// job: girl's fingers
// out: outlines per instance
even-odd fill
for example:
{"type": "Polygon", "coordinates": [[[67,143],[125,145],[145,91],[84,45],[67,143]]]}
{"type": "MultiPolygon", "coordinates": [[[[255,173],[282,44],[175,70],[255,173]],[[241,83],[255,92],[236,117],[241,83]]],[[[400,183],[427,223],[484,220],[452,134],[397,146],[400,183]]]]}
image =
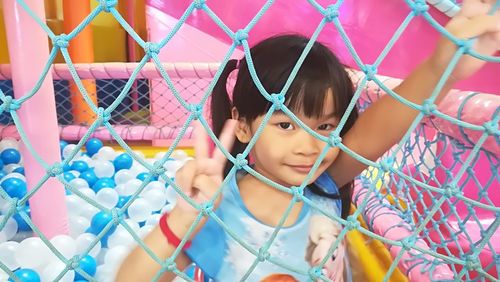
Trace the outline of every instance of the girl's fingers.
{"type": "MultiPolygon", "coordinates": [[[[238,121],[232,119],[228,119],[230,120],[227,120],[221,133],[219,137],[219,140],[222,145],[224,149],[230,152],[234,143],[235,139],[235,131],[238,121]]],[[[221,148],[216,148],[213,155],[213,159],[214,159],[221,165],[222,169],[227,161],[227,159],[225,155],[224,155],[220,149],[221,148]]]]}
{"type": "Polygon", "coordinates": [[[208,135],[200,121],[196,120],[195,122],[194,120],[194,127],[195,143],[194,148],[195,146],[195,158],[200,159],[205,159],[209,157],[209,150],[208,135]]]}

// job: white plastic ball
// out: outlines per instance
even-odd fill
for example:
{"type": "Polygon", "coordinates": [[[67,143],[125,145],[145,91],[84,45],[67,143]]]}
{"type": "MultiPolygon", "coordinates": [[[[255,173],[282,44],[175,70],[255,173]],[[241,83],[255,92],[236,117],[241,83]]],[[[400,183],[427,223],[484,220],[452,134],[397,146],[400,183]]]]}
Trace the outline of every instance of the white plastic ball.
{"type": "MultiPolygon", "coordinates": [[[[7,241],[13,238],[16,234],[18,230],[18,225],[16,221],[11,217],[9,218],[8,218],[6,223],[4,227],[0,231],[0,237],[4,240],[0,242],[7,241]]],[[[0,215],[0,222],[3,222],[5,217],[4,215],[0,215]]]]}
{"type": "Polygon", "coordinates": [[[130,180],[135,178],[132,174],[130,170],[126,169],[122,169],[117,172],[116,173],[114,176],[114,180],[116,184],[117,185],[124,184],[130,180]]]}
{"type": "Polygon", "coordinates": [[[112,178],[115,172],[115,169],[112,163],[108,161],[97,161],[95,162],[94,171],[95,175],[99,178],[107,177],[108,178],[112,178]]]}
{"type": "Polygon", "coordinates": [[[84,254],[93,242],[97,241],[97,244],[90,250],[89,255],[95,258],[98,256],[101,251],[101,244],[100,242],[94,234],[88,233],[81,233],[76,239],[76,252],[79,256],[80,255],[84,254]]]}
{"type": "Polygon", "coordinates": [[[151,214],[153,215],[149,216],[145,223],[145,225],[156,226],[159,224],[159,221],[161,217],[161,214],[157,214],[158,213],[154,214],[151,214]]]}
{"type": "Polygon", "coordinates": [[[187,158],[189,157],[185,150],[174,150],[171,155],[171,157],[177,160],[183,161],[187,158]]]}
{"type": "Polygon", "coordinates": [[[4,137],[0,142],[0,153],[4,151],[6,149],[14,149],[19,150],[19,141],[18,141],[14,138],[8,137],[4,137]]]}
{"type": "Polygon", "coordinates": [[[22,167],[21,165],[17,164],[8,164],[4,166],[3,170],[8,174],[12,174],[15,169],[22,167]]]}
{"type": "Polygon", "coordinates": [[[128,253],[129,253],[129,249],[127,247],[123,246],[117,246],[109,249],[105,256],[104,261],[105,266],[109,266],[113,269],[117,268],[122,262],[125,258],[128,253]]]}
{"type": "Polygon", "coordinates": [[[76,253],[76,246],[75,241],[71,236],[62,234],[56,236],[51,239],[50,240],[50,241],[57,250],[67,259],[71,259],[76,253]]]}
{"type": "Polygon", "coordinates": [[[36,237],[31,237],[23,240],[19,245],[15,253],[15,258],[20,267],[25,268],[35,268],[45,265],[52,255],[52,253],[50,250],[40,238],[36,237]]]}
{"type": "Polygon", "coordinates": [[[74,270],[68,270],[61,278],[56,280],[66,267],[66,266],[63,262],[59,261],[55,261],[50,263],[44,268],[44,269],[41,274],[41,280],[44,281],[50,281],[69,282],[73,282],[74,280],[75,274],[74,270]]]}
{"type": "Polygon", "coordinates": [[[119,199],[119,195],[118,194],[114,189],[110,188],[103,188],[96,193],[96,201],[105,207],[109,209],[110,209],[114,208],[117,204],[119,199]]]}
{"type": "Polygon", "coordinates": [[[179,196],[177,192],[173,187],[169,186],[166,189],[165,194],[166,192],[166,199],[168,203],[172,203],[174,204],[176,203],[179,196]]]}
{"type": "Polygon", "coordinates": [[[89,185],[87,181],[83,179],[79,178],[75,178],[70,181],[69,182],[70,185],[75,188],[79,190],[83,188],[89,188],[89,185]]]}
{"type": "Polygon", "coordinates": [[[86,230],[90,227],[90,220],[82,216],[70,216],[69,219],[69,223],[70,235],[74,238],[76,238],[86,230]]]}
{"type": "Polygon", "coordinates": [[[164,189],[160,190],[161,189],[150,189],[152,190],[147,190],[142,196],[143,199],[147,200],[150,206],[152,211],[157,211],[161,209],[166,203],[167,199],[167,197],[166,193],[164,189]]]}
{"type": "Polygon", "coordinates": [[[165,205],[160,212],[162,214],[166,213],[170,213],[173,209],[175,207],[175,203],[170,203],[166,205],[165,205]]]}
{"type": "Polygon", "coordinates": [[[155,154],[154,158],[155,160],[159,160],[163,159],[163,158],[166,154],[166,152],[159,152],[155,154]]]}
{"type": "Polygon", "coordinates": [[[164,163],[163,168],[164,166],[165,170],[173,173],[177,172],[183,165],[184,164],[180,161],[176,160],[168,160],[164,163]]]}
{"type": "Polygon", "coordinates": [[[69,144],[65,146],[62,152],[63,159],[65,159],[69,158],[72,153],[76,150],[77,146],[76,144],[69,144]]]}
{"type": "Polygon", "coordinates": [[[12,271],[13,271],[19,267],[19,264],[15,258],[15,254],[19,246],[19,243],[14,241],[7,241],[9,242],[0,243],[0,261],[4,264],[12,271]]]}
{"type": "Polygon", "coordinates": [[[15,172],[10,172],[12,173],[8,173],[2,180],[2,181],[9,178],[15,178],[20,179],[24,181],[26,181],[26,177],[23,175],[19,173],[15,172]]]}
{"type": "Polygon", "coordinates": [[[142,181],[138,179],[132,179],[126,183],[124,189],[124,193],[120,195],[127,196],[134,194],[136,191],[138,191],[142,184],[142,181]]]}
{"type": "Polygon", "coordinates": [[[113,248],[119,246],[130,246],[134,244],[135,242],[134,238],[132,236],[127,230],[123,229],[118,229],[109,236],[108,241],[108,246],[109,248],[113,248]]]}
{"type": "Polygon", "coordinates": [[[141,222],[146,220],[150,215],[152,211],[151,208],[146,200],[141,198],[139,198],[132,202],[128,209],[128,214],[130,218],[131,219],[137,222],[141,222]]]}
{"type": "Polygon", "coordinates": [[[116,153],[114,149],[112,147],[106,146],[101,147],[99,150],[94,156],[95,158],[93,159],[96,159],[104,161],[109,161],[114,160],[115,156],[116,158],[116,153]]]}
{"type": "Polygon", "coordinates": [[[66,205],[68,209],[68,213],[71,215],[78,215],[82,214],[83,210],[83,208],[84,200],[79,197],[80,196],[75,195],[71,194],[73,195],[66,195],[66,205]]]}
{"type": "Polygon", "coordinates": [[[104,265],[100,265],[98,266],[97,267],[95,277],[96,281],[99,281],[108,282],[110,278],[114,273],[114,270],[109,266],[104,265]]]}

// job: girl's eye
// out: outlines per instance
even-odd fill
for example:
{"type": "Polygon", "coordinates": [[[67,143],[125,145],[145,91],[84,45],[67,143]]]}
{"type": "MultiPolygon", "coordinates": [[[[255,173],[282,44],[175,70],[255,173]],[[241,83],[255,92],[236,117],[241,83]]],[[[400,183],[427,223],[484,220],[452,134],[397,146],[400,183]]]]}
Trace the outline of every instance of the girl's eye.
{"type": "Polygon", "coordinates": [[[318,129],[319,130],[332,130],[336,127],[334,125],[330,124],[323,124],[319,126],[318,129]]]}
{"type": "Polygon", "coordinates": [[[281,122],[277,124],[279,125],[278,126],[282,129],[287,130],[291,130],[293,129],[293,125],[289,122],[281,122]]]}

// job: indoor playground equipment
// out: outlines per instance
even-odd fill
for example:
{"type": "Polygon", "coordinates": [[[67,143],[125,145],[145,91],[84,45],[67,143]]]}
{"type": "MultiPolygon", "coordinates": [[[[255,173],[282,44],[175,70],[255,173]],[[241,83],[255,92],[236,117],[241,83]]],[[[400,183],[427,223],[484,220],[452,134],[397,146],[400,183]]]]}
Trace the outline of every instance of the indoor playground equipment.
{"type": "MultiPolygon", "coordinates": [[[[144,246],[141,239],[156,225],[160,215],[175,206],[178,191],[173,182],[175,172],[190,156],[178,148],[191,145],[191,123],[196,115],[208,120],[204,106],[223,66],[229,58],[240,58],[246,55],[245,47],[276,33],[301,32],[327,44],[345,61],[357,89],[355,97],[361,111],[382,95],[398,96],[391,91],[409,71],[431,51],[444,23],[460,10],[460,5],[451,0],[386,0],[383,5],[374,0],[338,1],[255,1],[145,0],[148,42],[141,37],[131,19],[121,10],[126,5],[128,15],[132,15],[137,1],[94,0],[87,17],[73,30],[56,29],[56,24],[46,24],[44,2],[36,0],[3,0],[2,5],[10,63],[0,65],[0,161],[0,280],[39,281],[111,281],[119,263],[134,243],[144,246]],[[126,43],[132,63],[75,62],[69,49],[78,31],[104,17],[128,33],[128,41],[117,47],[122,51],[126,43]],[[84,122],[74,116],[75,103],[70,97],[76,94],[91,112],[92,120],[84,122]],[[95,92],[84,85],[85,80],[95,82],[95,92]],[[152,145],[167,145],[163,152],[152,145]],[[54,64],[56,57],[65,61],[54,64]],[[145,53],[134,50],[138,45],[145,53]]],[[[475,76],[459,85],[438,105],[434,105],[432,96],[423,106],[415,106],[422,112],[402,141],[377,162],[363,161],[370,166],[357,180],[353,201],[355,208],[348,220],[332,218],[347,227],[340,237],[348,239],[356,281],[498,281],[500,270],[500,179],[499,175],[500,137],[500,87],[495,79],[500,71],[500,57],[486,57],[491,63],[475,76]]],[[[184,272],[152,255],[154,259],[188,281],[208,281],[195,265],[184,272]]],[[[308,273],[313,281],[324,278],[313,268],[308,273]]],[[[260,250],[251,250],[260,260],[260,250]]]]}

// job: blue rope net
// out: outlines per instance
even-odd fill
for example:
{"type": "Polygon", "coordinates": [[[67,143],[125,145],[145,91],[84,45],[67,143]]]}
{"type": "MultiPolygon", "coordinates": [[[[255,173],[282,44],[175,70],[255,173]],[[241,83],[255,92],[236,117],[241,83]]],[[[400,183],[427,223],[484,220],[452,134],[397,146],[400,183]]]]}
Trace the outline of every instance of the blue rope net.
{"type": "MultiPolygon", "coordinates": [[[[188,281],[193,280],[173,263],[181,247],[167,261],[162,261],[148,248],[127,219],[126,212],[150,183],[158,177],[201,212],[186,236],[190,235],[203,216],[213,217],[231,237],[235,236],[213,212],[213,199],[200,206],[182,193],[164,167],[172,158],[175,149],[194,120],[198,118],[217,146],[221,146],[202,113],[222,70],[237,47],[243,48],[252,78],[263,96],[273,103],[258,131],[242,155],[232,156],[222,148],[229,161],[235,164],[223,184],[239,169],[244,169],[261,180],[293,195],[294,200],[301,200],[312,206],[317,206],[302,195],[305,184],[289,189],[265,179],[243,161],[259,137],[260,133],[274,111],[279,108],[310,133],[328,145],[317,161],[315,168],[323,158],[328,148],[337,147],[371,167],[358,178],[358,189],[354,199],[357,204],[356,212],[345,220],[325,212],[332,219],[345,227],[329,251],[330,257],[350,230],[357,230],[370,237],[381,241],[391,248],[400,247],[384,280],[388,280],[406,253],[411,253],[408,272],[417,267],[428,273],[430,281],[438,281],[436,270],[438,266],[447,265],[450,269],[454,280],[498,281],[499,258],[492,240],[498,229],[500,210],[489,197],[498,191],[498,157],[482,148],[486,138],[493,136],[499,144],[498,111],[487,126],[472,125],[444,115],[434,108],[433,102],[456,61],[465,53],[464,44],[451,36],[429,14],[427,5],[423,0],[404,1],[412,9],[373,65],[365,65],[356,53],[338,18],[341,1],[324,8],[313,0],[308,1],[324,18],[319,24],[281,92],[274,94],[268,93],[260,83],[249,52],[248,35],[253,27],[272,5],[274,1],[268,1],[244,29],[231,31],[212,11],[209,4],[202,0],[193,1],[167,36],[159,42],[144,42],[116,10],[117,1],[101,0],[99,5],[72,33],[56,35],[31,10],[23,0],[18,0],[19,4],[36,20],[52,41],[54,46],[40,81],[44,79],[57,53],[61,52],[81,93],[97,117],[86,133],[60,164],[49,165],[40,158],[30,144],[16,111],[26,101],[36,95],[41,83],[36,84],[31,92],[16,100],[4,87],[0,88],[1,110],[4,117],[15,124],[23,142],[46,170],[46,174],[31,191],[20,198],[11,197],[5,190],[0,189],[0,196],[7,205],[0,221],[0,232],[8,225],[10,217],[21,216],[64,266],[54,280],[60,279],[72,270],[91,282],[98,280],[79,266],[83,258],[103,239],[119,228],[126,230],[132,237],[162,268],[155,278],[159,278],[164,271],[172,271],[188,281]],[[281,102],[305,57],[325,26],[334,26],[342,38],[360,70],[365,74],[356,82],[357,89],[351,104],[336,130],[328,137],[320,136],[304,125],[281,102]],[[150,60],[155,64],[176,100],[188,115],[172,145],[160,160],[150,163],[132,150],[112,126],[113,117],[123,104],[137,78],[138,71],[150,60]],[[67,48],[69,42],[100,13],[111,13],[120,24],[144,49],[146,54],[130,77],[119,87],[120,91],[109,104],[94,105],[77,75],[67,48]],[[434,92],[423,106],[411,104],[392,91],[376,76],[377,68],[414,17],[423,17],[434,27],[461,46],[434,92]],[[200,102],[193,103],[185,101],[163,67],[158,55],[160,49],[164,47],[194,11],[207,14],[234,42],[221,62],[221,67],[205,90],[200,102]],[[79,191],[65,176],[63,168],[72,164],[74,159],[88,140],[90,135],[99,126],[104,126],[123,149],[149,173],[122,207],[106,207],[79,191]],[[351,151],[340,142],[339,134],[356,102],[362,110],[372,101],[359,99],[368,82],[375,82],[382,91],[408,105],[421,111],[399,144],[377,162],[369,161],[351,151]],[[35,226],[24,208],[34,194],[50,177],[56,177],[65,187],[68,193],[89,204],[102,216],[108,219],[96,233],[96,237],[81,254],[66,258],[35,226]],[[440,133],[428,137],[429,132],[421,122],[430,115],[445,118],[462,127],[483,132],[483,136],[474,144],[464,144],[440,133]],[[374,227],[377,219],[388,214],[395,215],[401,220],[393,225],[405,229],[412,235],[398,240],[387,238],[385,234],[377,234],[374,227]],[[486,181],[478,179],[474,166],[485,158],[491,171],[486,173],[486,181]],[[494,219],[485,226],[478,216],[485,213],[492,214],[494,219]],[[476,195],[468,195],[464,189],[471,183],[478,189],[476,195]],[[444,155],[440,152],[451,152],[451,163],[443,164],[444,155]],[[369,228],[362,228],[356,218],[364,216],[369,228]],[[471,234],[467,224],[479,226],[479,234],[471,234]],[[486,249],[490,263],[486,265],[479,262],[486,249]],[[429,249],[422,248],[418,243],[422,240],[428,243],[429,249]],[[438,146],[443,149],[439,152],[433,149],[438,146]]],[[[233,238],[255,256],[255,262],[248,268],[245,279],[260,262],[268,260],[286,267],[286,262],[269,259],[268,250],[290,212],[286,212],[270,240],[259,249],[253,249],[240,238],[233,238]]],[[[313,280],[328,281],[321,273],[320,266],[304,272],[313,280]]],[[[0,268],[15,281],[19,280],[4,262],[0,261],[0,268]]],[[[471,51],[472,56],[497,63],[500,58],[480,56],[471,51]]],[[[304,182],[309,182],[312,172],[304,182]]]]}

